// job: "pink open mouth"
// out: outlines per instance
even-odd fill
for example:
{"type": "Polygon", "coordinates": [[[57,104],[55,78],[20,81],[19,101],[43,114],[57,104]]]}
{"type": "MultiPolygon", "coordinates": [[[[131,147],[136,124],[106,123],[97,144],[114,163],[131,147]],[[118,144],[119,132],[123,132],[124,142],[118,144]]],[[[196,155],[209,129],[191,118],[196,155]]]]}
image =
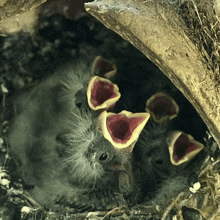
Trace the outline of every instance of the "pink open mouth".
{"type": "Polygon", "coordinates": [[[125,144],[131,137],[134,131],[138,126],[138,125],[144,121],[145,117],[139,117],[129,118],[125,116],[127,115],[112,115],[108,117],[107,118],[107,128],[114,142],[119,143],[125,144]]]}
{"type": "Polygon", "coordinates": [[[121,96],[119,92],[118,86],[107,79],[101,77],[95,76],[90,79],[90,80],[87,91],[87,97],[89,106],[94,110],[106,110],[114,106],[121,96]]]}
{"type": "Polygon", "coordinates": [[[184,132],[178,131],[174,131],[170,133],[169,138],[169,149],[171,162],[175,165],[179,165],[188,161],[195,157],[203,148],[204,146],[200,143],[194,140],[194,139],[191,135],[183,133],[184,132]]]}
{"type": "Polygon", "coordinates": [[[136,142],[140,134],[148,120],[151,114],[147,113],[132,113],[127,111],[123,111],[117,114],[113,113],[108,113],[105,111],[100,114],[97,125],[102,132],[104,136],[114,147],[119,148],[125,148],[129,146],[133,143],[136,142]]]}
{"type": "Polygon", "coordinates": [[[118,95],[114,92],[114,88],[113,84],[106,82],[98,80],[96,80],[93,85],[91,95],[91,103],[92,103],[94,107],[96,107],[103,104],[105,101],[113,98],[117,96],[118,95]]]}
{"type": "Polygon", "coordinates": [[[149,98],[146,104],[147,105],[146,110],[149,111],[153,119],[157,122],[161,122],[168,119],[170,120],[177,116],[179,112],[179,108],[177,104],[173,98],[164,93],[157,93],[150,98],[149,98]]]}
{"type": "Polygon", "coordinates": [[[112,79],[116,77],[117,73],[117,70],[116,65],[112,62],[100,56],[97,56],[94,61],[93,64],[92,68],[92,72],[94,75],[103,76],[108,79],[112,79]]]}

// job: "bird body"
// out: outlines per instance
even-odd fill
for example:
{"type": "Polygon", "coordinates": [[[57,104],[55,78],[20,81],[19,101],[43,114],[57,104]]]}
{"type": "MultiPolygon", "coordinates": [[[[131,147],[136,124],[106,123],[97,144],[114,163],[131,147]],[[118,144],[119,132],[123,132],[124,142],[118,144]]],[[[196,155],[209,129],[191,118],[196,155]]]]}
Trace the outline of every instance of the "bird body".
{"type": "Polygon", "coordinates": [[[83,86],[90,76],[90,66],[85,67],[81,62],[78,66],[69,64],[64,66],[59,70],[29,91],[22,91],[14,97],[14,116],[8,136],[8,143],[10,147],[10,154],[15,158],[19,165],[19,170],[25,183],[30,189],[28,190],[31,196],[38,202],[43,205],[50,205],[56,203],[67,203],[74,208],[85,209],[109,209],[126,203],[124,197],[131,193],[132,187],[124,187],[120,176],[125,173],[124,178],[129,181],[129,177],[126,173],[125,163],[131,164],[131,153],[124,154],[119,150],[113,148],[110,142],[96,129],[97,115],[92,112],[77,107],[75,101],[75,95],[83,86]]]}
{"type": "Polygon", "coordinates": [[[173,168],[171,163],[169,159],[169,155],[168,146],[166,142],[166,135],[169,130],[169,123],[155,124],[149,122],[145,128],[142,132],[136,145],[134,149],[134,154],[136,159],[139,163],[140,168],[142,177],[142,183],[143,191],[145,195],[150,192],[153,192],[163,180],[170,176],[173,168]]]}

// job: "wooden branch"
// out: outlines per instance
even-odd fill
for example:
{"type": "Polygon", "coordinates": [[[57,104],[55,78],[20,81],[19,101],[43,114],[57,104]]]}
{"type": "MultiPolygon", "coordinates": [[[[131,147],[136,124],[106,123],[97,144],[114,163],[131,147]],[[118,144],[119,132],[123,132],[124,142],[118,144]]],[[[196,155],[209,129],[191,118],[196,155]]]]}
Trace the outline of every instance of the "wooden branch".
{"type": "Polygon", "coordinates": [[[13,16],[33,9],[45,2],[47,1],[45,0],[9,0],[0,0],[0,21],[13,16]]]}
{"type": "Polygon", "coordinates": [[[132,0],[101,0],[90,3],[86,3],[85,7],[88,12],[102,22],[106,27],[111,29],[130,42],[142,52],[153,62],[158,66],[161,70],[174,84],[192,104],[206,124],[219,146],[220,146],[220,109],[219,100],[220,94],[215,86],[215,82],[212,71],[207,68],[206,62],[199,51],[189,38],[187,32],[187,27],[172,7],[163,0],[148,0],[144,1],[132,0]]]}
{"type": "Polygon", "coordinates": [[[0,0],[0,35],[6,35],[23,30],[27,32],[33,33],[38,17],[39,10],[40,10],[38,6],[47,1],[45,0],[0,0]]]}

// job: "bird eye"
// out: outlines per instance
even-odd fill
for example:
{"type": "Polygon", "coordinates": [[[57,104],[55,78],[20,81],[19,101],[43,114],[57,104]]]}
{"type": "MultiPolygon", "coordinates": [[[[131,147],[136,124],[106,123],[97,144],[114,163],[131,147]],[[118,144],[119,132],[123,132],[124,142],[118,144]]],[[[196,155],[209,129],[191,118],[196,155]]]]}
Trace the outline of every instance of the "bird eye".
{"type": "Polygon", "coordinates": [[[101,154],[101,156],[99,158],[100,161],[105,161],[108,157],[109,156],[105,153],[101,154]]]}
{"type": "Polygon", "coordinates": [[[76,101],[76,106],[80,109],[82,107],[82,103],[77,103],[76,101]]]}
{"type": "Polygon", "coordinates": [[[163,164],[163,160],[161,159],[159,159],[154,162],[158,165],[162,165],[163,164]]]}

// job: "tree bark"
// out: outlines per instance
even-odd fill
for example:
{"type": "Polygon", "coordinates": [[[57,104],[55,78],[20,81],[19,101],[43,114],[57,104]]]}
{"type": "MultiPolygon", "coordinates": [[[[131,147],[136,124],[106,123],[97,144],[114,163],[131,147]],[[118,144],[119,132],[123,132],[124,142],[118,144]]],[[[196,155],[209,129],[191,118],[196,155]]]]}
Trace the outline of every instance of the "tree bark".
{"type": "Polygon", "coordinates": [[[47,1],[45,0],[0,0],[0,21],[13,16],[21,13],[24,12],[28,11],[35,8],[45,2],[47,1]]]}
{"type": "Polygon", "coordinates": [[[176,12],[174,8],[163,0],[114,0],[98,0],[91,3],[86,3],[85,7],[88,12],[102,22],[106,27],[111,29],[123,37],[123,38],[131,43],[160,68],[161,70],[183,94],[192,104],[206,124],[219,146],[220,146],[220,109],[219,100],[220,94],[215,81],[213,71],[209,69],[205,60],[198,49],[190,39],[185,23],[176,12]]]}

